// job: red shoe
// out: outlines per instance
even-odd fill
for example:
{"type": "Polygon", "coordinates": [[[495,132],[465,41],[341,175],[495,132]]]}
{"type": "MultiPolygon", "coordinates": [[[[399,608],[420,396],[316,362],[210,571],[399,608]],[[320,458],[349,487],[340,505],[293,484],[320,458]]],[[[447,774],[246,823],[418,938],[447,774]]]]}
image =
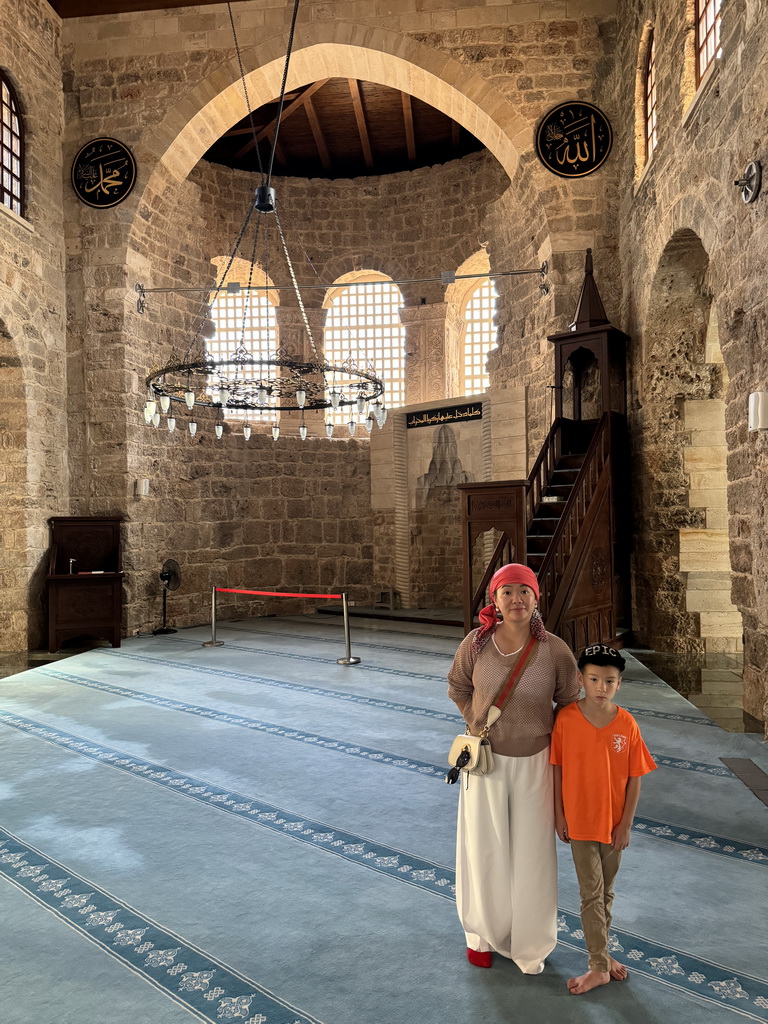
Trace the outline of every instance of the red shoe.
{"type": "Polygon", "coordinates": [[[467,959],[475,966],[485,968],[490,968],[492,965],[492,956],[491,952],[478,951],[468,948],[467,949],[467,959]]]}

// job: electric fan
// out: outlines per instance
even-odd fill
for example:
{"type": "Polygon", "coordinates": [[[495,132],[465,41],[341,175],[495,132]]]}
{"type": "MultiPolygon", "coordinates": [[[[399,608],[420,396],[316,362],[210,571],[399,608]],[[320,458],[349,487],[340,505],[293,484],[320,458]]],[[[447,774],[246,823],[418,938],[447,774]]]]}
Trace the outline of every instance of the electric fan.
{"type": "Polygon", "coordinates": [[[167,626],[167,595],[168,591],[174,591],[179,588],[181,581],[181,574],[179,565],[174,559],[167,559],[163,564],[162,568],[159,574],[159,578],[163,586],[162,605],[162,625],[160,628],[153,630],[153,635],[164,635],[176,633],[177,630],[167,626]]]}

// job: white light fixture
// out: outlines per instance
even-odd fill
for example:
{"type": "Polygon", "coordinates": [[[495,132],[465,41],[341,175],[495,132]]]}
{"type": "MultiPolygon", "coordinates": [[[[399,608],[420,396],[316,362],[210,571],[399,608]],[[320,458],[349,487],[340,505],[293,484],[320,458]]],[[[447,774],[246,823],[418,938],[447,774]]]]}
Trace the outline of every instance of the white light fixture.
{"type": "Polygon", "coordinates": [[[166,422],[167,428],[170,433],[174,432],[176,425],[176,419],[173,417],[168,417],[166,422]]]}
{"type": "Polygon", "coordinates": [[[152,414],[146,406],[143,413],[145,422],[146,425],[150,425],[152,421],[152,414]]]}
{"type": "Polygon", "coordinates": [[[348,423],[348,428],[350,436],[354,436],[356,429],[356,422],[353,418],[348,423]]]}
{"type": "Polygon", "coordinates": [[[218,390],[218,400],[221,406],[226,407],[229,396],[229,393],[226,388],[223,387],[218,390]]]}
{"type": "Polygon", "coordinates": [[[749,395],[748,418],[748,428],[749,432],[765,431],[768,430],[768,392],[754,392],[749,395]]]}
{"type": "Polygon", "coordinates": [[[296,402],[299,408],[303,408],[305,404],[306,398],[306,391],[302,388],[298,388],[295,393],[296,402]]]}
{"type": "Polygon", "coordinates": [[[256,400],[258,405],[262,407],[266,405],[268,397],[268,393],[266,389],[262,385],[257,389],[257,393],[256,400]]]}
{"type": "Polygon", "coordinates": [[[387,418],[388,411],[386,406],[382,405],[381,412],[378,421],[379,428],[383,428],[387,418]]]}
{"type": "Polygon", "coordinates": [[[184,398],[187,406],[190,410],[193,408],[195,401],[195,393],[188,389],[185,393],[184,398]]]}
{"type": "Polygon", "coordinates": [[[370,434],[372,430],[374,423],[374,417],[369,413],[364,422],[365,427],[368,433],[370,434]]]}
{"type": "Polygon", "coordinates": [[[145,413],[149,414],[150,420],[157,410],[157,402],[154,400],[148,399],[145,405],[145,413]]]}
{"type": "Polygon", "coordinates": [[[220,439],[223,433],[223,424],[219,423],[216,423],[214,428],[215,430],[216,437],[220,439]]]}
{"type": "Polygon", "coordinates": [[[276,424],[274,424],[271,429],[272,436],[273,440],[277,440],[279,436],[280,430],[279,426],[276,424]]]}
{"type": "Polygon", "coordinates": [[[308,429],[306,425],[302,423],[299,428],[299,434],[301,439],[304,440],[307,438],[308,429]]]}
{"type": "Polygon", "coordinates": [[[243,427],[243,435],[245,440],[248,441],[251,436],[251,427],[249,423],[245,423],[243,427]]]}
{"type": "Polygon", "coordinates": [[[197,430],[197,423],[194,421],[190,421],[188,425],[189,433],[193,438],[196,434],[197,430]]]}
{"type": "Polygon", "coordinates": [[[335,388],[330,391],[329,396],[333,410],[337,410],[338,409],[342,396],[340,392],[336,391],[335,388]]]}
{"type": "Polygon", "coordinates": [[[167,414],[169,410],[171,400],[169,396],[163,395],[160,399],[160,406],[163,414],[167,414]]]}
{"type": "Polygon", "coordinates": [[[155,427],[159,427],[161,417],[159,412],[155,412],[151,418],[152,425],[155,427]]]}
{"type": "Polygon", "coordinates": [[[334,426],[333,422],[327,421],[325,424],[325,432],[327,438],[331,438],[333,434],[334,426]]]}
{"type": "Polygon", "coordinates": [[[363,395],[358,395],[356,402],[357,406],[357,409],[360,414],[363,414],[365,410],[366,400],[363,395]]]}

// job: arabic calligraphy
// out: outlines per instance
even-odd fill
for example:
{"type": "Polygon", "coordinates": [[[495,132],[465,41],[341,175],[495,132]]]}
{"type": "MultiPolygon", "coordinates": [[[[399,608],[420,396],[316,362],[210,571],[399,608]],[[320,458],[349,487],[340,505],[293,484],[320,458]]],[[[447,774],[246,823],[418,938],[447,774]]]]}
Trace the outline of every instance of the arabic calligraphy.
{"type": "Polygon", "coordinates": [[[96,139],[85,145],[76,156],[72,166],[72,184],[79,198],[90,206],[99,207],[113,206],[125,199],[131,190],[135,181],[136,169],[132,154],[124,145],[112,139],[96,139]]]}
{"type": "Polygon", "coordinates": [[[408,413],[406,417],[406,427],[410,428],[426,426],[436,426],[451,422],[482,418],[482,403],[474,403],[440,409],[426,410],[420,413],[408,413]]]}
{"type": "Polygon", "coordinates": [[[536,139],[536,150],[541,161],[554,173],[564,177],[579,177],[592,173],[602,165],[609,155],[612,143],[612,132],[610,124],[605,116],[599,109],[588,103],[574,102],[562,104],[548,112],[538,127],[536,139]]]}

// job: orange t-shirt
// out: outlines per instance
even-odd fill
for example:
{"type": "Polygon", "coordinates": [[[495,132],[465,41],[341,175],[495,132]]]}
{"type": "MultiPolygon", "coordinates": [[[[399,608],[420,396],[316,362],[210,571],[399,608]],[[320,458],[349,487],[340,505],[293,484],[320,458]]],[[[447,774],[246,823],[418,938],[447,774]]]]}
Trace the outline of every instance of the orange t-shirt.
{"type": "Polygon", "coordinates": [[[646,774],[655,769],[656,765],[642,739],[638,725],[632,716],[621,707],[610,723],[598,729],[587,720],[576,702],[562,709],[556,717],[551,739],[550,763],[562,766],[562,796],[569,837],[573,839],[610,843],[613,829],[620,821],[623,813],[628,779],[646,774]]]}

